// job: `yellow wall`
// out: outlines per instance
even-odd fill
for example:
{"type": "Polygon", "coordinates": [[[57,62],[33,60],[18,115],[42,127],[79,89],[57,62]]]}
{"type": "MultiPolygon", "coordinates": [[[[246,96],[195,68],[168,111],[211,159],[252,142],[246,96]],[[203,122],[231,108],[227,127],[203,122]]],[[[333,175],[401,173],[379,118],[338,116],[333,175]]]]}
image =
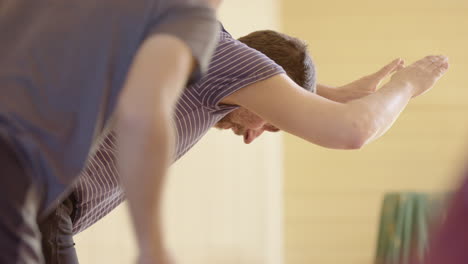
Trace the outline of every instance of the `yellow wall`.
{"type": "Polygon", "coordinates": [[[403,57],[408,63],[428,54],[444,54],[450,56],[451,68],[449,72],[431,92],[414,100],[389,132],[384,137],[359,151],[340,151],[323,149],[291,136],[285,136],[285,257],[287,264],[317,263],[324,264],[371,264],[373,258],[380,205],[383,193],[390,190],[420,190],[424,191],[445,190],[451,186],[459,173],[468,140],[468,2],[463,0],[438,0],[346,1],[330,0],[326,1],[284,0],[281,14],[285,33],[301,37],[307,41],[318,68],[318,78],[320,82],[331,85],[340,85],[376,70],[382,65],[397,57],[403,57]]]}

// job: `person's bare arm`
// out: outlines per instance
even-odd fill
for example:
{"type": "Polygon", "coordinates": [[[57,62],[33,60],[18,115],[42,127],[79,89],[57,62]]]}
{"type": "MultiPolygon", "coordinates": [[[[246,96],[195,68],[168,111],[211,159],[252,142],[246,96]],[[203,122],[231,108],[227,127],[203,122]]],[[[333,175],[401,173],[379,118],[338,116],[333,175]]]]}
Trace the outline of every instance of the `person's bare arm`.
{"type": "Polygon", "coordinates": [[[194,63],[189,49],[182,41],[168,35],[155,35],[144,42],[137,54],[132,65],[117,107],[116,131],[118,136],[118,161],[121,180],[129,203],[129,207],[140,251],[140,263],[150,263],[156,259],[161,263],[169,263],[166,257],[163,241],[160,212],[161,198],[166,171],[169,165],[173,142],[173,133],[170,122],[175,102],[186,83],[194,63]]]}
{"type": "Polygon", "coordinates": [[[358,99],[371,94],[375,92],[382,81],[388,77],[394,72],[403,68],[404,61],[400,59],[396,59],[386,65],[376,72],[358,79],[348,84],[338,87],[334,87],[322,84],[317,84],[316,93],[321,96],[333,101],[344,103],[348,102],[352,100],[358,99]]]}
{"type": "Polygon", "coordinates": [[[263,81],[248,86],[236,92],[224,99],[223,103],[240,105],[254,112],[279,128],[311,142],[328,148],[347,149],[359,148],[374,139],[382,135],[393,123],[412,97],[416,96],[430,89],[449,67],[445,57],[441,56],[431,56],[423,59],[399,71],[393,75],[391,81],[371,95],[345,103],[338,103],[306,91],[297,85],[284,74],[278,75],[263,81]]]}

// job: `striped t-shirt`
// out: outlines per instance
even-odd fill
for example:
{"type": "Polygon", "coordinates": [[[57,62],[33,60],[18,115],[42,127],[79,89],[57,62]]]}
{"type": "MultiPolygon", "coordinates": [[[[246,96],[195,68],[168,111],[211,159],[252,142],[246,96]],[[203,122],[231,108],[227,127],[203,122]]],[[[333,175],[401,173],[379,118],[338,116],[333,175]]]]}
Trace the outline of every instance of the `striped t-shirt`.
{"type": "MultiPolygon", "coordinates": [[[[234,92],[246,86],[284,72],[282,68],[266,56],[256,50],[249,47],[237,40],[233,39],[229,33],[221,31],[218,45],[214,54],[207,74],[198,82],[186,88],[180,98],[176,108],[174,121],[176,130],[176,148],[174,162],[184,154],[212,127],[222,118],[238,107],[219,104],[222,99],[234,92]]],[[[98,149],[94,155],[88,162],[87,168],[83,172],[73,192],[73,199],[75,203],[73,218],[73,234],[79,233],[96,222],[110,212],[125,199],[124,193],[119,181],[115,158],[116,153],[115,136],[112,132],[100,141],[98,149]]]]}

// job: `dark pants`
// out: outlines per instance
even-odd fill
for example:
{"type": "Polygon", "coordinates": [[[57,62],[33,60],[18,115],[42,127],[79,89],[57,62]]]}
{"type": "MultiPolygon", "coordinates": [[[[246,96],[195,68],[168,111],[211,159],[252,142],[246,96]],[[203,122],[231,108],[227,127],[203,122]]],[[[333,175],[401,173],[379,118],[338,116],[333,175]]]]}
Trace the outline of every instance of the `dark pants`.
{"type": "Polygon", "coordinates": [[[73,202],[68,198],[58,206],[56,210],[40,223],[40,230],[42,234],[42,248],[46,264],[78,264],[78,260],[73,239],[71,215],[73,211],[73,202]]]}
{"type": "Polygon", "coordinates": [[[0,264],[18,264],[43,263],[43,258],[41,252],[41,235],[38,226],[38,217],[42,201],[41,189],[37,181],[23,166],[17,155],[9,145],[4,140],[0,138],[0,264]]]}
{"type": "Polygon", "coordinates": [[[13,149],[0,137],[0,264],[78,264],[77,258],[72,237],[72,227],[71,216],[73,208],[71,200],[67,199],[45,219],[37,220],[42,211],[41,206],[43,199],[42,193],[39,182],[23,166],[13,149]]]}

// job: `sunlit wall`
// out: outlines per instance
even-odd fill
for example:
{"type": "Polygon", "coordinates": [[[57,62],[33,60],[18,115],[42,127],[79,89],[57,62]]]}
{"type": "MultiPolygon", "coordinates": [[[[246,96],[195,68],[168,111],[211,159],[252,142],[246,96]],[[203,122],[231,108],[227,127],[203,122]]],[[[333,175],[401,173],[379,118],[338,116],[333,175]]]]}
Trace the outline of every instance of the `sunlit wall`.
{"type": "Polygon", "coordinates": [[[397,57],[403,58],[409,63],[428,54],[444,54],[450,57],[451,69],[432,91],[412,101],[390,132],[377,141],[357,151],[340,151],[323,149],[291,136],[285,136],[285,258],[287,264],[307,264],[311,263],[332,264],[340,263],[357,264],[371,264],[374,254],[379,212],[383,193],[387,191],[417,190],[430,192],[450,189],[460,172],[468,144],[468,2],[460,0],[439,1],[435,0],[353,1],[330,0],[326,1],[284,0],[281,18],[285,32],[302,38],[307,41],[318,68],[318,81],[330,85],[341,85],[377,70],[381,66],[397,57]]]}

